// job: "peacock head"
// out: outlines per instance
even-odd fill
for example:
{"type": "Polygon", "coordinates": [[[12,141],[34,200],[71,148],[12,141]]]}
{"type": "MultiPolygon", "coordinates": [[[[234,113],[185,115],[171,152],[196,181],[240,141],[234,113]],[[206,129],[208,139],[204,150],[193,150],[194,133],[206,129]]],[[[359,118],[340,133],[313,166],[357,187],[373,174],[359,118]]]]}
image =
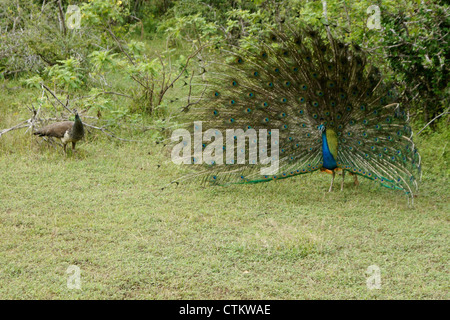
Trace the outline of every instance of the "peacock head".
{"type": "Polygon", "coordinates": [[[320,133],[324,133],[326,131],[326,127],[322,124],[318,126],[318,129],[320,133]]]}

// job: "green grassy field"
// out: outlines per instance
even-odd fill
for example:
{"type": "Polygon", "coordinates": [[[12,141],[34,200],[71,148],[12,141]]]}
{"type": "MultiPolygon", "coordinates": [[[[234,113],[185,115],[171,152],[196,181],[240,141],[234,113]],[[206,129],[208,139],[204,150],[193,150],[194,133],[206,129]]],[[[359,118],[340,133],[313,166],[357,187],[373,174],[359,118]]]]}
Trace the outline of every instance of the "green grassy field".
{"type": "MultiPolygon", "coordinates": [[[[142,143],[120,143],[100,135],[87,134],[75,155],[64,156],[61,149],[37,143],[38,138],[19,130],[0,137],[0,299],[449,299],[448,251],[449,241],[448,130],[416,140],[423,157],[423,179],[413,208],[409,207],[405,195],[378,186],[364,179],[357,190],[349,177],[343,191],[328,192],[330,175],[318,173],[270,183],[224,187],[203,187],[193,184],[159,190],[167,183],[183,174],[182,170],[170,162],[165,151],[151,141],[150,134],[143,133],[138,136],[142,143]],[[381,289],[369,290],[366,284],[369,275],[366,271],[373,264],[381,269],[381,289]],[[68,289],[67,267],[77,265],[81,271],[81,289],[68,289]]],[[[4,99],[0,104],[0,128],[7,127],[26,117],[23,112],[15,113],[9,102],[17,98],[2,92],[4,99]]]]}

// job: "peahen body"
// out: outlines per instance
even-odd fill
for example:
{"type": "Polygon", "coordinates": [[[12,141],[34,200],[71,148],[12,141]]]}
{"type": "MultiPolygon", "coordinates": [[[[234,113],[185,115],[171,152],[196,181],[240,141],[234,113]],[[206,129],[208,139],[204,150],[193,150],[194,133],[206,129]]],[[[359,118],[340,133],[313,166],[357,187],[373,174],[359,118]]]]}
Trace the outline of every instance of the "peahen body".
{"type": "Polygon", "coordinates": [[[75,151],[75,147],[76,143],[84,137],[84,127],[82,122],[77,112],[75,110],[75,117],[74,121],[65,121],[53,123],[42,128],[33,133],[35,135],[52,137],[59,138],[63,144],[64,149],[64,153],[66,153],[66,145],[71,142],[72,144],[72,151],[75,151]]]}
{"type": "MultiPolygon", "coordinates": [[[[215,161],[196,167],[202,170],[192,175],[215,184],[252,183],[282,179],[319,170],[326,171],[332,174],[331,192],[336,172],[342,173],[343,180],[347,171],[356,177],[361,176],[379,183],[387,188],[403,190],[410,195],[417,187],[417,179],[420,174],[420,157],[414,145],[407,115],[394,100],[394,95],[384,83],[379,70],[370,64],[367,54],[358,46],[341,43],[328,34],[328,39],[322,39],[318,31],[305,29],[299,32],[285,31],[272,34],[248,51],[230,49],[227,53],[231,56],[229,63],[216,63],[211,72],[214,76],[210,79],[201,102],[186,109],[191,120],[202,121],[203,133],[209,129],[223,133],[230,129],[257,130],[266,129],[268,141],[273,130],[278,128],[279,142],[279,168],[278,173],[260,175],[260,165],[251,162],[227,161],[222,165],[215,161]]],[[[244,144],[237,143],[232,146],[235,161],[240,152],[247,152],[248,159],[252,159],[250,144],[252,139],[250,135],[244,144]]],[[[202,150],[213,155],[220,149],[208,147],[217,143],[218,134],[214,139],[204,134],[202,150]]],[[[230,151],[230,145],[223,143],[224,154],[230,151]]],[[[192,163],[199,164],[193,152],[192,163]]],[[[271,154],[272,145],[267,147],[267,154],[271,154]]]]}

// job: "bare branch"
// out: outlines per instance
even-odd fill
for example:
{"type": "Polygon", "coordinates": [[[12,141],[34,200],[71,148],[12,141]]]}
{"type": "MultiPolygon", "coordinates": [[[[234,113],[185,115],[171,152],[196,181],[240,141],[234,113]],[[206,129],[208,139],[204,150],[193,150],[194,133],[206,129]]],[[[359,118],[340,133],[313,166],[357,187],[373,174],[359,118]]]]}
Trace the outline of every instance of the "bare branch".
{"type": "Polygon", "coordinates": [[[446,114],[450,114],[450,113],[447,108],[447,110],[434,118],[423,127],[417,134],[418,135],[427,127],[434,121],[438,119],[440,117],[446,114]]]}
{"type": "Polygon", "coordinates": [[[206,47],[208,46],[206,45],[204,45],[199,48],[187,58],[186,62],[184,66],[177,76],[175,77],[176,78],[169,83],[160,94],[160,95],[159,101],[158,106],[162,100],[163,97],[169,88],[173,86],[176,81],[181,77],[186,70],[189,64],[190,60],[194,57],[202,50],[206,47]]]}
{"type": "Polygon", "coordinates": [[[114,134],[110,132],[104,127],[99,127],[83,122],[84,125],[91,128],[96,129],[101,131],[108,136],[119,140],[121,141],[132,142],[143,142],[139,140],[126,139],[118,137],[114,134]]]}
{"type": "Polygon", "coordinates": [[[57,1],[58,5],[59,13],[60,25],[62,30],[61,30],[63,33],[65,37],[67,33],[65,22],[65,19],[62,7],[61,0],[59,0],[57,1]]]}
{"type": "Polygon", "coordinates": [[[136,64],[129,54],[125,51],[120,43],[119,39],[117,38],[111,29],[110,25],[109,23],[107,30],[112,37],[114,39],[122,53],[124,53],[130,62],[131,63],[134,65],[136,64]]]}
{"type": "Polygon", "coordinates": [[[68,105],[63,104],[57,97],[45,84],[41,83],[41,86],[44,88],[57,100],[65,109],[71,113],[72,113],[74,112],[70,110],[67,106],[68,105]]]}
{"type": "Polygon", "coordinates": [[[28,122],[28,120],[26,120],[10,128],[5,129],[1,130],[0,131],[0,137],[4,134],[10,131],[12,131],[18,129],[29,127],[28,122]]]}

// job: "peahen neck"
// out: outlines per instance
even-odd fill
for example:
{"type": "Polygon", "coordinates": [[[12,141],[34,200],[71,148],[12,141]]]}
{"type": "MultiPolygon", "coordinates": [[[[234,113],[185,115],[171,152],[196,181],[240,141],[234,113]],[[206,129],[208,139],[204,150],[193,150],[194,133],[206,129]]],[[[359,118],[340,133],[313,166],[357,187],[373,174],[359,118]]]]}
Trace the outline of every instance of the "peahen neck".
{"type": "Polygon", "coordinates": [[[337,137],[335,132],[331,129],[326,129],[322,134],[322,145],[323,163],[323,167],[327,169],[332,170],[337,167],[336,159],[337,155],[337,137]]]}
{"type": "Polygon", "coordinates": [[[78,138],[81,139],[84,135],[84,127],[80,118],[78,114],[76,114],[74,124],[72,128],[72,135],[74,138],[78,138]]]}

